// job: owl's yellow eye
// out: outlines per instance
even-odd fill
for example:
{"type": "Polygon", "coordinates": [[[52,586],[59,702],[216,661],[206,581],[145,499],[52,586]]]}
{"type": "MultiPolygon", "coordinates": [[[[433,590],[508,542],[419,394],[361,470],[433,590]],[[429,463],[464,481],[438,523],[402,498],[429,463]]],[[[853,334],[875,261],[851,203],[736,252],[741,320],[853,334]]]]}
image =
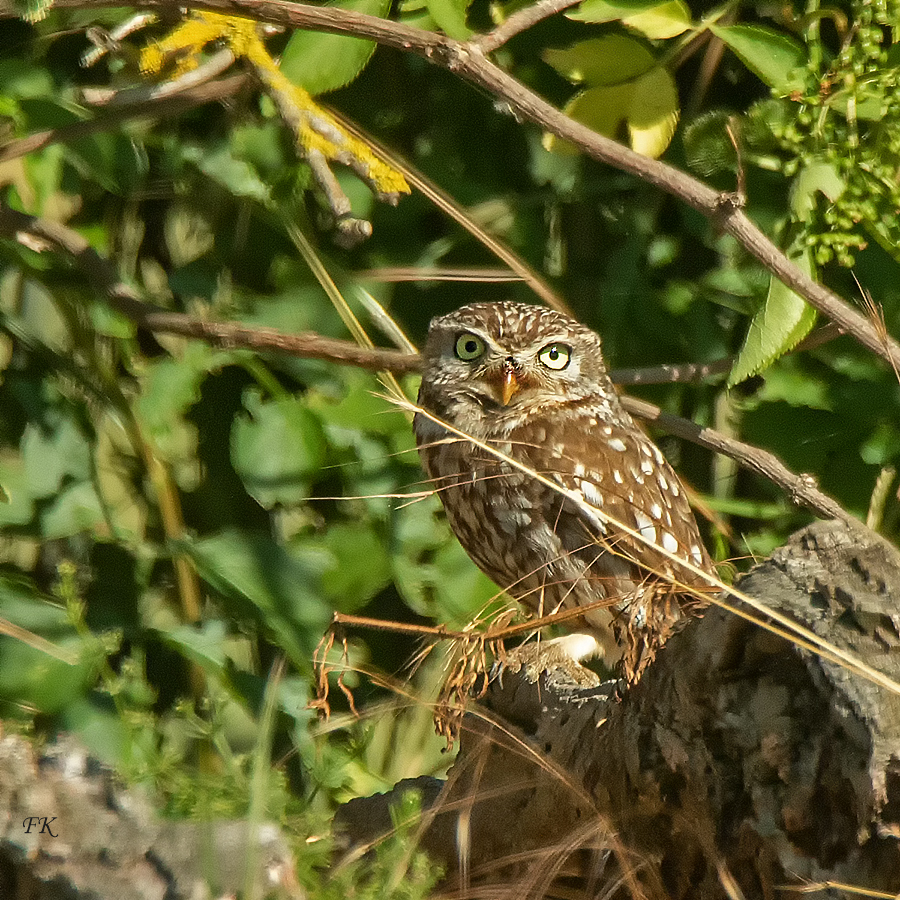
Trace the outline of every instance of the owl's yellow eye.
{"type": "Polygon", "coordinates": [[[571,357],[571,347],[562,343],[550,343],[539,351],[538,356],[539,361],[546,367],[553,370],[562,370],[568,365],[571,357]]]}
{"type": "Polygon", "coordinates": [[[455,348],[456,356],[463,361],[472,361],[483,355],[486,349],[484,341],[479,337],[472,333],[465,332],[459,335],[456,341],[455,348]]]}

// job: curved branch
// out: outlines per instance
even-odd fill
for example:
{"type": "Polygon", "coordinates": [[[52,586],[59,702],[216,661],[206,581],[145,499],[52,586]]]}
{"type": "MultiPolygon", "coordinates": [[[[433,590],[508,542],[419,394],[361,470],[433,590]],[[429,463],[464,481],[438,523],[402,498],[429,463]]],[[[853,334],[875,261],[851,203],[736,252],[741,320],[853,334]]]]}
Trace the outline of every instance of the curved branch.
{"type": "MultiPolygon", "coordinates": [[[[190,7],[252,18],[290,28],[299,28],[367,38],[401,51],[414,53],[478,86],[504,102],[513,116],[533,123],[580,148],[587,155],[637,177],[678,198],[717,224],[718,228],[736,238],[743,247],[779,279],[878,356],[900,368],[900,343],[881,332],[871,321],[831,291],[805,274],[752,222],[733,195],[717,191],[667,163],[645,157],[577,123],[488,60],[475,39],[466,43],[396,22],[335,7],[315,7],[283,0],[191,0],[190,7]]],[[[120,5],[121,0],[56,0],[56,8],[78,8],[120,5]]],[[[136,0],[131,5],[141,9],[172,10],[172,0],[136,0]]]]}
{"type": "MultiPolygon", "coordinates": [[[[420,371],[420,355],[378,348],[367,349],[348,341],[309,334],[287,335],[274,329],[198,320],[185,314],[168,311],[143,302],[133,290],[119,280],[114,267],[79,234],[64,226],[9,209],[0,204],[0,236],[26,243],[34,249],[52,248],[73,257],[110,305],[137,324],[150,330],[203,340],[220,347],[282,352],[300,357],[320,359],[400,374],[420,371]]],[[[623,406],[634,416],[654,422],[670,433],[734,459],[741,465],[764,476],[786,491],[795,503],[806,506],[821,516],[846,520],[853,519],[838,503],[818,489],[812,476],[794,474],[772,454],[680,417],[665,413],[651,403],[622,395],[623,406]]]]}

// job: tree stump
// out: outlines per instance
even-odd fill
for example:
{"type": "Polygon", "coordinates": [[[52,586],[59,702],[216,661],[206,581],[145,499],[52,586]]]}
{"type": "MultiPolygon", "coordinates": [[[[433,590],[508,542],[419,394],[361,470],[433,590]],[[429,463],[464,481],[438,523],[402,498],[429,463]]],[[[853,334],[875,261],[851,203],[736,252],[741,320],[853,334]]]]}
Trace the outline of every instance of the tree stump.
{"type": "MultiPolygon", "coordinates": [[[[891,893],[900,892],[900,695],[725,610],[713,607],[670,640],[639,683],[619,696],[610,684],[586,689],[565,668],[537,673],[530,666],[507,667],[466,716],[458,759],[429,809],[425,846],[447,866],[447,886],[462,889],[465,896],[568,897],[789,898],[820,884],[820,891],[842,896],[838,882],[891,893]]],[[[900,675],[900,553],[864,527],[829,520],[810,525],[740,580],[740,589],[898,681],[900,675]]],[[[361,824],[391,797],[365,800],[340,821],[361,824]]]]}

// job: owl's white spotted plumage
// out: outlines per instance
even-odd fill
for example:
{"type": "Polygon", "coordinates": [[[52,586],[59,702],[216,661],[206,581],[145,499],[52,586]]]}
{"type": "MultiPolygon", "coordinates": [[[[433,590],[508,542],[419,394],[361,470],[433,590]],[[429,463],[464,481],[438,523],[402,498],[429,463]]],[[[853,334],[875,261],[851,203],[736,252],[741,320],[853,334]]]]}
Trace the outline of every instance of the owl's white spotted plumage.
{"type": "Polygon", "coordinates": [[[415,431],[422,462],[440,496],[455,534],[477,565],[512,596],[539,614],[600,603],[567,627],[588,629],[598,640],[608,661],[621,659],[626,676],[636,678],[679,621],[703,605],[678,586],[700,586],[702,581],[651,547],[603,520],[590,506],[617,520],[666,550],[708,572],[713,570],[681,484],[661,453],[624,410],[606,371],[598,335],[572,318],[544,308],[512,303],[479,303],[432,320],[425,349],[419,405],[441,421],[490,446],[586,501],[582,505],[468,440],[452,434],[424,413],[416,414],[415,431]]]}

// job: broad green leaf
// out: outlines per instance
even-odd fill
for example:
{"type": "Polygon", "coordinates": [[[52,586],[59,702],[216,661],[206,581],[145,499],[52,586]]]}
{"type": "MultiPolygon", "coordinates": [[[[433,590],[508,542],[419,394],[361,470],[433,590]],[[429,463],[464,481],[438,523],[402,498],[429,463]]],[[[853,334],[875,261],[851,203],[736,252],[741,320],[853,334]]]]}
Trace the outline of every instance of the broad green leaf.
{"type": "Polygon", "coordinates": [[[336,607],[342,612],[352,612],[362,607],[389,583],[391,577],[390,562],[385,544],[375,532],[372,523],[349,524],[339,523],[330,527],[325,533],[324,542],[332,561],[322,574],[323,586],[336,607]]]}
{"type": "Polygon", "coordinates": [[[466,21],[466,12],[472,0],[427,0],[427,7],[436,24],[446,35],[457,40],[467,40],[473,33],[466,21]]]}
{"type": "MultiPolygon", "coordinates": [[[[733,386],[759,373],[792,348],[810,332],[816,320],[816,310],[773,275],[764,307],[753,318],[745,341],[729,377],[728,385],[733,386]]],[[[813,276],[813,264],[810,249],[795,247],[788,250],[788,256],[808,275],[813,276]]]]}
{"type": "Polygon", "coordinates": [[[196,625],[184,625],[171,629],[157,631],[162,642],[177,649],[181,655],[197,664],[210,675],[220,675],[227,662],[227,656],[225,649],[228,636],[224,621],[216,618],[196,625]]]}
{"type": "Polygon", "coordinates": [[[630,3],[625,0],[587,0],[571,12],[567,13],[567,17],[574,20],[596,23],[620,21],[627,27],[638,31],[651,39],[664,39],[676,36],[689,28],[691,24],[690,10],[682,0],[667,0],[661,3],[657,0],[646,2],[630,3]]]}
{"type": "Polygon", "coordinates": [[[681,34],[691,27],[691,18],[689,8],[680,0],[670,0],[643,12],[622,19],[623,24],[627,27],[640,32],[649,39],[667,39],[681,34]]]}
{"type": "Polygon", "coordinates": [[[32,498],[46,498],[57,494],[65,477],[84,483],[91,478],[90,446],[87,438],[71,419],[63,418],[54,426],[44,422],[43,426],[30,423],[26,426],[21,443],[28,493],[32,498]]]}
{"type": "Polygon", "coordinates": [[[271,634],[275,642],[293,662],[304,670],[308,670],[310,657],[328,622],[330,612],[321,599],[321,591],[316,575],[304,564],[266,534],[250,531],[228,530],[197,541],[186,541],[180,544],[192,559],[201,577],[224,597],[238,604],[242,613],[252,613],[271,634]]]}
{"type": "Polygon", "coordinates": [[[269,187],[265,184],[251,165],[247,162],[234,156],[229,146],[223,144],[211,152],[196,146],[186,146],[183,152],[184,158],[193,163],[208,177],[229,190],[233,194],[255,200],[265,205],[270,199],[269,187]]]}
{"type": "Polygon", "coordinates": [[[627,119],[630,142],[633,150],[651,158],[658,158],[668,146],[675,132],[679,115],[679,104],[676,86],[665,68],[656,67],[635,82],[627,119]]]}
{"type": "MultiPolygon", "coordinates": [[[[565,113],[598,133],[613,139],[618,138],[623,122],[627,127],[630,144],[635,151],[654,157],[661,155],[668,145],[674,132],[678,117],[678,100],[676,88],[670,76],[664,69],[656,67],[632,82],[608,87],[592,87],[576,95],[565,107],[565,113]]],[[[545,147],[556,152],[569,153],[577,152],[573,146],[550,135],[545,135],[545,147]]]]}
{"type": "Polygon", "coordinates": [[[451,537],[446,525],[438,522],[435,503],[422,501],[399,511],[395,532],[396,547],[391,556],[394,582],[409,607],[419,613],[453,625],[466,625],[498,596],[498,589],[471,561],[457,541],[451,537]]]}
{"type": "Polygon", "coordinates": [[[600,24],[611,21],[620,20],[626,16],[634,15],[659,5],[660,0],[585,0],[581,3],[565,13],[566,17],[573,20],[600,24]]]}
{"type": "Polygon", "coordinates": [[[250,494],[264,507],[269,508],[279,503],[295,503],[307,498],[309,491],[309,480],[321,467],[325,460],[326,445],[321,425],[317,417],[308,409],[304,400],[292,397],[264,403],[254,390],[245,395],[244,404],[249,413],[235,419],[231,437],[231,461],[250,494]]]}
{"type": "Polygon", "coordinates": [[[93,484],[85,481],[64,488],[40,514],[42,536],[46,541],[72,536],[95,528],[105,523],[103,510],[93,484]]]}
{"type": "Polygon", "coordinates": [[[208,373],[234,358],[231,351],[217,351],[199,342],[186,343],[179,358],[162,358],[149,365],[141,380],[142,391],[134,406],[141,424],[153,440],[154,450],[167,459],[176,459],[192,441],[193,428],[182,417],[200,398],[200,388],[208,373]]]}
{"type": "MultiPolygon", "coordinates": [[[[612,87],[593,87],[576,95],[564,108],[565,114],[578,121],[594,131],[614,140],[629,110],[631,98],[633,94],[633,83],[612,87]]],[[[560,140],[551,134],[545,134],[544,146],[548,149],[558,153],[572,154],[580,152],[570,142],[560,140]]]]}
{"type": "Polygon", "coordinates": [[[777,91],[786,89],[792,71],[803,64],[805,60],[805,52],[801,44],[781,33],[758,25],[724,25],[711,24],[709,29],[728,46],[750,70],[769,86],[777,91]]]}
{"type": "MultiPolygon", "coordinates": [[[[315,95],[341,88],[354,80],[366,65],[375,48],[374,41],[337,35],[297,30],[291,37],[282,56],[280,68],[283,74],[293,82],[315,95]]],[[[346,10],[384,17],[390,9],[390,0],[343,0],[330,5],[346,10]]]]}
{"type": "Polygon", "coordinates": [[[583,41],[564,49],[547,49],[542,54],[542,58],[562,76],[573,82],[584,82],[589,85],[604,86],[613,86],[632,81],[656,66],[656,61],[652,53],[638,41],[623,35],[614,34],[600,38],[583,41]]]}

